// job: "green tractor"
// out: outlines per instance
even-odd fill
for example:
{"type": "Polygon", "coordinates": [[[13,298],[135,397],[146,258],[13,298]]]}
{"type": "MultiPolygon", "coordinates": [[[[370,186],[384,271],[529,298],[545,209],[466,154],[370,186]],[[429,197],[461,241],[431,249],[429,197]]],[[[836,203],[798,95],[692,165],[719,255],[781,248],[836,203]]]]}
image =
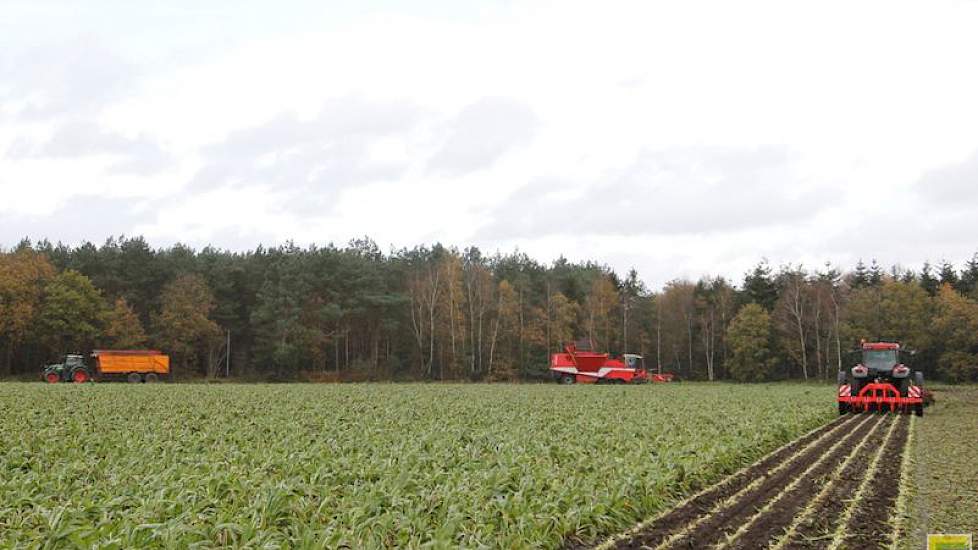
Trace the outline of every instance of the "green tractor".
{"type": "Polygon", "coordinates": [[[92,380],[92,376],[88,368],[84,363],[82,355],[76,354],[67,354],[62,363],[44,366],[42,378],[49,383],[67,382],[82,383],[92,380]]]}

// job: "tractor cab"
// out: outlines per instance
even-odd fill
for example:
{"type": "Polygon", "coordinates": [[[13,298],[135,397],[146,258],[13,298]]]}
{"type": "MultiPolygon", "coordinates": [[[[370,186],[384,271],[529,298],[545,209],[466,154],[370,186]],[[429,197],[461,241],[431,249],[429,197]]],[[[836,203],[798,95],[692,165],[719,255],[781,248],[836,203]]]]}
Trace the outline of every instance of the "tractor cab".
{"type": "Polygon", "coordinates": [[[64,363],[65,368],[70,369],[75,367],[84,366],[83,356],[75,354],[69,354],[65,356],[64,363]]]}
{"type": "Polygon", "coordinates": [[[861,364],[867,368],[870,373],[888,374],[895,366],[899,364],[899,351],[898,344],[864,344],[862,348],[862,360],[861,364]]]}
{"type": "Polygon", "coordinates": [[[642,356],[637,354],[629,354],[627,353],[622,355],[623,360],[627,368],[638,370],[639,369],[644,369],[644,361],[642,356]]]}
{"type": "Polygon", "coordinates": [[[852,373],[855,378],[866,379],[885,379],[889,380],[900,379],[906,379],[910,373],[910,369],[903,364],[901,355],[907,354],[906,350],[901,349],[900,344],[889,342],[876,342],[872,343],[862,342],[860,347],[861,355],[861,362],[852,368],[852,373]]]}

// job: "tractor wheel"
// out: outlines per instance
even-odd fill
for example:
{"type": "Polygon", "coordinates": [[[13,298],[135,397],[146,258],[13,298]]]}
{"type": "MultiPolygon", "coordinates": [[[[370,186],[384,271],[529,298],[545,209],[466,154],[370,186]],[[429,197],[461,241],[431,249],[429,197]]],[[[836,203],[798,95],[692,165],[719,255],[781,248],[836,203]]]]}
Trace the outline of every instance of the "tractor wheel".
{"type": "Polygon", "coordinates": [[[915,385],[921,387],[921,389],[924,385],[924,377],[923,372],[917,370],[914,374],[914,379],[915,385]]]}
{"type": "Polygon", "coordinates": [[[914,414],[919,417],[923,417],[924,407],[922,403],[919,403],[914,405],[914,414]]]}
{"type": "Polygon", "coordinates": [[[142,376],[138,373],[132,372],[134,373],[129,373],[127,377],[127,381],[130,383],[141,383],[142,381],[142,376]]]}
{"type": "Polygon", "coordinates": [[[576,381],[574,376],[569,374],[565,374],[560,377],[560,383],[565,385],[574,384],[576,381]]]}
{"type": "Polygon", "coordinates": [[[157,374],[155,373],[147,373],[144,378],[145,383],[154,383],[158,382],[159,379],[157,374]]]}
{"type": "Polygon", "coordinates": [[[46,382],[51,383],[59,383],[60,381],[60,376],[58,373],[54,372],[50,372],[45,375],[45,378],[46,382]]]}
{"type": "Polygon", "coordinates": [[[84,368],[80,368],[72,371],[72,382],[79,384],[84,383],[90,380],[89,373],[84,368]]]}
{"type": "Polygon", "coordinates": [[[839,414],[840,416],[845,415],[849,412],[849,404],[844,402],[839,402],[838,404],[839,414]]]}
{"type": "Polygon", "coordinates": [[[837,384],[840,386],[845,385],[847,382],[848,374],[844,371],[839,371],[837,375],[837,384]]]}

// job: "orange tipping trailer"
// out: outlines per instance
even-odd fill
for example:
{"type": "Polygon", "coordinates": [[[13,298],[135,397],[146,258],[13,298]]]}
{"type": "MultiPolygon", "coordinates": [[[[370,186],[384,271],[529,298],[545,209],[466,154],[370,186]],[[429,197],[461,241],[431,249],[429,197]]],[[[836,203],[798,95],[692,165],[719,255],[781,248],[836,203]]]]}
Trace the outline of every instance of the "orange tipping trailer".
{"type": "Polygon", "coordinates": [[[156,350],[93,350],[92,355],[95,361],[96,373],[101,377],[125,377],[131,382],[156,382],[160,377],[170,375],[170,364],[169,357],[156,350]]]}

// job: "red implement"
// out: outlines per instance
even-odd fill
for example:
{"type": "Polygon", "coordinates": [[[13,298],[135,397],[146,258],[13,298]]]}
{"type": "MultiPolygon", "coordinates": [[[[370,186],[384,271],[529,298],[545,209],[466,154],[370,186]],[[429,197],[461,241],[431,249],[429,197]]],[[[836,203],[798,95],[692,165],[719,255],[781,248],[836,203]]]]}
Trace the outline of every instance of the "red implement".
{"type": "Polygon", "coordinates": [[[852,387],[848,384],[844,384],[839,387],[837,402],[852,412],[865,412],[869,411],[886,412],[913,412],[922,416],[923,402],[922,390],[919,386],[909,385],[906,397],[901,396],[899,391],[893,384],[886,382],[870,382],[862,387],[856,395],[851,395],[852,387]]]}

